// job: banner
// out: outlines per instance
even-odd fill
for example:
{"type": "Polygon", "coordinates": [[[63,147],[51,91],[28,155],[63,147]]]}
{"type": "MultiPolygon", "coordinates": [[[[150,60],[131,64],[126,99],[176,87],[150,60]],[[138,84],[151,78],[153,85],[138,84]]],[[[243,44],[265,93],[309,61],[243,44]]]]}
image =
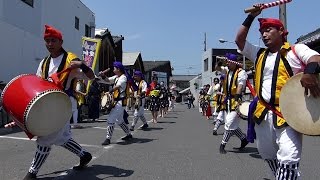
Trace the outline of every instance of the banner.
{"type": "MultiPolygon", "coordinates": [[[[99,58],[99,52],[101,44],[101,40],[99,39],[95,39],[86,37],[82,37],[82,52],[83,59],[88,67],[92,68],[93,72],[95,69],[96,65],[99,58]]],[[[91,81],[90,81],[88,82],[87,83],[87,92],[89,91],[89,87],[91,83],[91,81]]]]}

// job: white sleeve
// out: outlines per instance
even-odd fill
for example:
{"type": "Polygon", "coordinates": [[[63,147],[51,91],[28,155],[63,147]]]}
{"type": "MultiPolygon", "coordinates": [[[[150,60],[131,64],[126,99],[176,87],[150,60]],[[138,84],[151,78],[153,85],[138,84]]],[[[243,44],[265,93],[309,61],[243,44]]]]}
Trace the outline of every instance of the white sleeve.
{"type": "Polygon", "coordinates": [[[114,85],[117,86],[121,87],[121,89],[125,89],[126,88],[126,84],[127,80],[126,76],[122,75],[123,76],[120,76],[116,84],[114,85]]]}
{"type": "Polygon", "coordinates": [[[220,84],[216,84],[214,87],[214,91],[218,91],[220,87],[220,84]]]}
{"type": "Polygon", "coordinates": [[[142,90],[140,91],[145,92],[147,91],[147,83],[144,81],[143,81],[142,86],[142,90]]]}
{"type": "Polygon", "coordinates": [[[211,85],[207,93],[207,95],[212,95],[214,91],[214,89],[212,85],[211,85]]]}
{"type": "Polygon", "coordinates": [[[44,61],[44,58],[39,64],[36,74],[37,76],[41,77],[42,73],[42,65],[44,61]]]}
{"type": "Polygon", "coordinates": [[[108,77],[108,81],[112,83],[115,83],[115,79],[118,77],[115,75],[111,77],[108,77]]]}
{"type": "Polygon", "coordinates": [[[247,58],[252,61],[255,62],[257,58],[257,54],[261,48],[262,47],[256,46],[247,41],[246,42],[244,48],[241,53],[247,58]]]}
{"type": "Polygon", "coordinates": [[[238,74],[238,80],[237,78],[238,85],[245,85],[246,83],[247,78],[247,74],[246,74],[245,70],[241,70],[238,74]]]}
{"type": "Polygon", "coordinates": [[[299,59],[305,64],[307,64],[309,59],[313,56],[315,55],[319,55],[319,53],[309,48],[307,45],[303,44],[296,44],[294,48],[295,48],[295,51],[299,59]]]}

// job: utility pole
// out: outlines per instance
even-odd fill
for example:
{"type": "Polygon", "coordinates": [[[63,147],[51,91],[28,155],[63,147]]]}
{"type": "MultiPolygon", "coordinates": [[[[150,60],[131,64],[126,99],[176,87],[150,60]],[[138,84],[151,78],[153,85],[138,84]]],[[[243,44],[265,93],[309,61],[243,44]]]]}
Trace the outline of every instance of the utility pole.
{"type": "Polygon", "coordinates": [[[206,35],[206,31],[204,34],[204,53],[206,51],[207,47],[206,35]]]}
{"type": "Polygon", "coordinates": [[[286,4],[283,4],[279,6],[279,18],[282,22],[284,26],[285,29],[287,29],[287,25],[286,12],[286,4]]]}

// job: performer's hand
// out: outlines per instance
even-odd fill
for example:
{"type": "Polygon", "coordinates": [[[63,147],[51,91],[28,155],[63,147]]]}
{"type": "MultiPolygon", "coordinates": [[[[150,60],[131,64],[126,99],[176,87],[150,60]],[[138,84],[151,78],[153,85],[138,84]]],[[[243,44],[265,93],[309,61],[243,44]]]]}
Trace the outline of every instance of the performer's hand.
{"type": "Polygon", "coordinates": [[[99,76],[100,76],[104,79],[105,79],[107,74],[110,70],[110,68],[105,69],[107,70],[101,71],[99,72],[99,76]]]}
{"type": "Polygon", "coordinates": [[[250,13],[250,15],[255,16],[253,17],[257,17],[261,12],[264,5],[265,4],[258,3],[260,4],[256,4],[252,6],[256,8],[259,10],[250,13]]]}
{"type": "Polygon", "coordinates": [[[69,66],[71,69],[75,69],[80,68],[81,64],[82,66],[83,61],[80,61],[74,60],[70,62],[70,66],[69,66]]]}
{"type": "Polygon", "coordinates": [[[11,128],[17,125],[16,124],[15,122],[12,122],[7,124],[3,127],[7,128],[11,128]]]}
{"type": "Polygon", "coordinates": [[[99,76],[103,79],[107,78],[106,77],[106,75],[102,72],[104,71],[100,71],[98,74],[98,76],[99,76]]]}
{"type": "Polygon", "coordinates": [[[303,74],[303,75],[300,81],[303,88],[304,86],[305,90],[305,95],[308,95],[308,90],[310,90],[311,95],[314,97],[320,97],[320,87],[319,78],[319,74],[303,74]]]}

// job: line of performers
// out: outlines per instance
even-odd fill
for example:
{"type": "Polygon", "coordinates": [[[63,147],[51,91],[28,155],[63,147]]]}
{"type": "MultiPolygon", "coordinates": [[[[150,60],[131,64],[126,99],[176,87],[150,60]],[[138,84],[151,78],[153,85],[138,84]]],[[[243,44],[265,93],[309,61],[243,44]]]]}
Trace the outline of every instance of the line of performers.
{"type": "Polygon", "coordinates": [[[314,98],[320,98],[320,85],[319,81],[320,65],[320,54],[304,44],[300,44],[290,45],[287,41],[288,32],[280,20],[272,18],[259,18],[259,31],[265,47],[256,46],[247,41],[247,36],[251,25],[255,18],[261,13],[263,4],[255,5],[258,10],[249,14],[239,29],[235,41],[239,49],[245,57],[254,62],[255,67],[254,80],[254,89],[247,85],[252,92],[254,97],[249,107],[247,135],[245,135],[239,127],[240,118],[238,118],[237,111],[242,102],[242,92],[248,82],[246,82],[248,76],[235,55],[231,54],[226,54],[226,62],[227,66],[222,66],[222,62],[218,62],[216,69],[222,73],[220,80],[220,87],[216,90],[217,98],[217,120],[213,132],[214,136],[222,120],[225,120],[225,129],[219,150],[222,155],[226,153],[225,147],[231,136],[236,135],[241,141],[241,145],[237,149],[241,150],[250,142],[256,141],[258,151],[262,158],[267,164],[276,179],[287,180],[293,180],[300,179],[301,175],[299,168],[301,159],[302,149],[302,134],[291,127],[283,117],[279,106],[281,89],[290,78],[298,73],[304,72],[300,81],[302,88],[305,88],[304,96],[310,94],[314,98]]]}
{"type": "MultiPolygon", "coordinates": [[[[68,68],[72,70],[61,73],[58,78],[61,82],[64,91],[70,98],[73,112],[77,106],[77,102],[74,87],[75,80],[83,79],[84,81],[91,80],[95,83],[105,83],[113,85],[107,93],[111,96],[112,101],[107,120],[107,127],[106,136],[101,145],[109,145],[113,134],[115,124],[121,127],[125,134],[121,139],[126,141],[132,139],[132,135],[130,131],[133,131],[139,119],[143,122],[142,129],[148,128],[148,124],[144,114],[144,108],[148,86],[146,82],[143,78],[143,74],[139,71],[135,71],[133,77],[127,73],[121,62],[113,62],[113,68],[114,76],[110,77],[106,77],[107,70],[101,72],[96,76],[92,70],[81,60],[73,53],[65,51],[62,46],[63,42],[62,33],[58,30],[51,26],[46,25],[43,37],[47,48],[50,54],[41,61],[36,74],[40,77],[46,80],[54,73],[61,72],[68,68]],[[135,98],[139,102],[135,108],[133,121],[130,129],[124,120],[126,113],[125,109],[130,87],[135,94],[135,98]]],[[[45,161],[49,155],[53,145],[58,145],[68,150],[80,158],[80,163],[72,168],[75,170],[81,170],[86,167],[88,163],[92,160],[92,155],[79,144],[72,137],[70,122],[68,121],[61,129],[47,136],[37,136],[36,145],[36,151],[30,167],[23,180],[30,180],[37,179],[37,174],[45,161]]],[[[153,122],[157,122],[158,113],[159,109],[162,117],[169,106],[169,93],[167,88],[165,88],[163,83],[157,83],[157,77],[154,77],[150,88],[150,109],[153,114],[153,122]]],[[[14,121],[4,126],[7,127],[12,127],[16,125],[14,121]]]]}

